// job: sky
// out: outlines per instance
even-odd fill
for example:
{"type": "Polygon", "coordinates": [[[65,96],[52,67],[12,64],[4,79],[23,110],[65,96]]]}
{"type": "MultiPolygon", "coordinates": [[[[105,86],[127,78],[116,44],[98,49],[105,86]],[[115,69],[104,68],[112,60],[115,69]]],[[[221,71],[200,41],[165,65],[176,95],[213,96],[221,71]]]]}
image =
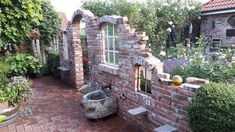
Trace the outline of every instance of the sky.
{"type": "MultiPolygon", "coordinates": [[[[82,0],[51,0],[52,5],[54,6],[57,11],[64,12],[66,15],[69,21],[70,19],[71,21],[72,14],[73,16],[73,12],[81,6],[82,0]]],[[[202,2],[204,2],[202,3],[209,1],[207,0],[197,0],[202,2]]]]}

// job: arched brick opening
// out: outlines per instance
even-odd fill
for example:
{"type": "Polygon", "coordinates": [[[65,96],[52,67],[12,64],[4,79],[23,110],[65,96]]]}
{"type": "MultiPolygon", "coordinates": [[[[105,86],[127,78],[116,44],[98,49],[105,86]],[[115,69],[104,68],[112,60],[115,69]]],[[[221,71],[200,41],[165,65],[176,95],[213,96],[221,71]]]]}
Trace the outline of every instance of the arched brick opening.
{"type": "MultiPolygon", "coordinates": [[[[68,29],[69,29],[70,41],[69,40],[70,46],[70,53],[71,63],[70,76],[72,80],[71,84],[77,88],[82,87],[80,86],[84,85],[84,73],[82,55],[83,57],[82,51],[82,47],[80,37],[80,27],[81,21],[83,18],[86,24],[86,27],[89,27],[89,24],[92,23],[94,15],[90,12],[91,11],[78,9],[78,10],[75,11],[72,18],[71,23],[68,29]]],[[[85,31],[88,38],[90,35],[90,34],[85,28],[85,31]]],[[[89,44],[89,41],[88,42],[89,44]]]]}

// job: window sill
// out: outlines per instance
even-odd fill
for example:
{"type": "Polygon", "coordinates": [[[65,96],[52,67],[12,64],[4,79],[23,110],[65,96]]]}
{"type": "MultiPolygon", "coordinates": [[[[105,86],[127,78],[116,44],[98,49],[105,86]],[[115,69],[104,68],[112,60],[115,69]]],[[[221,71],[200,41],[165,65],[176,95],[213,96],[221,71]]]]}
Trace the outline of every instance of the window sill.
{"type": "Polygon", "coordinates": [[[152,97],[152,95],[153,94],[149,93],[139,90],[135,91],[140,95],[145,97],[149,96],[147,97],[152,97]]]}
{"type": "Polygon", "coordinates": [[[119,74],[118,70],[119,72],[119,67],[115,67],[107,64],[99,64],[99,69],[100,71],[109,73],[115,75],[119,75],[118,72],[119,74]]]}

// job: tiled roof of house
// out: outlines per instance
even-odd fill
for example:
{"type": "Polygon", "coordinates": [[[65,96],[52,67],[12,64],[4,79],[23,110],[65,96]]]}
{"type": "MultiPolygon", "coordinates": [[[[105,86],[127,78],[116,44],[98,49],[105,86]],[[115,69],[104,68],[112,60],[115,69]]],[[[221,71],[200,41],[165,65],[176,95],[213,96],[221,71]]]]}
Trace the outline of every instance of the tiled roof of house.
{"type": "Polygon", "coordinates": [[[63,30],[65,30],[67,26],[68,20],[65,14],[66,13],[60,12],[59,11],[59,15],[61,19],[61,27],[59,27],[63,30]]]}
{"type": "Polygon", "coordinates": [[[222,10],[235,9],[235,0],[210,0],[210,1],[204,4],[203,3],[202,12],[206,12],[215,11],[222,10]]]}

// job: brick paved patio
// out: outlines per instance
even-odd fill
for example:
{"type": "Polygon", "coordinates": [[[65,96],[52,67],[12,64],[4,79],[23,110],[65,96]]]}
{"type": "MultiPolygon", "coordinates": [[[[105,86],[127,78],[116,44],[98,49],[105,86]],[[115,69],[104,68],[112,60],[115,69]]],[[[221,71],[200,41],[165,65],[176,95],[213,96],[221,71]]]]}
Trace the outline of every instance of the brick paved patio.
{"type": "Polygon", "coordinates": [[[81,96],[77,93],[76,89],[69,86],[57,79],[52,77],[47,76],[45,77],[41,77],[37,79],[33,80],[33,95],[32,99],[30,103],[30,107],[31,107],[34,114],[26,117],[20,117],[15,123],[10,125],[6,127],[0,128],[0,132],[55,132],[59,131],[70,132],[135,132],[136,130],[130,125],[125,121],[116,115],[112,115],[112,116],[105,119],[102,119],[98,121],[91,121],[86,119],[83,108],[80,104],[81,96]]]}

